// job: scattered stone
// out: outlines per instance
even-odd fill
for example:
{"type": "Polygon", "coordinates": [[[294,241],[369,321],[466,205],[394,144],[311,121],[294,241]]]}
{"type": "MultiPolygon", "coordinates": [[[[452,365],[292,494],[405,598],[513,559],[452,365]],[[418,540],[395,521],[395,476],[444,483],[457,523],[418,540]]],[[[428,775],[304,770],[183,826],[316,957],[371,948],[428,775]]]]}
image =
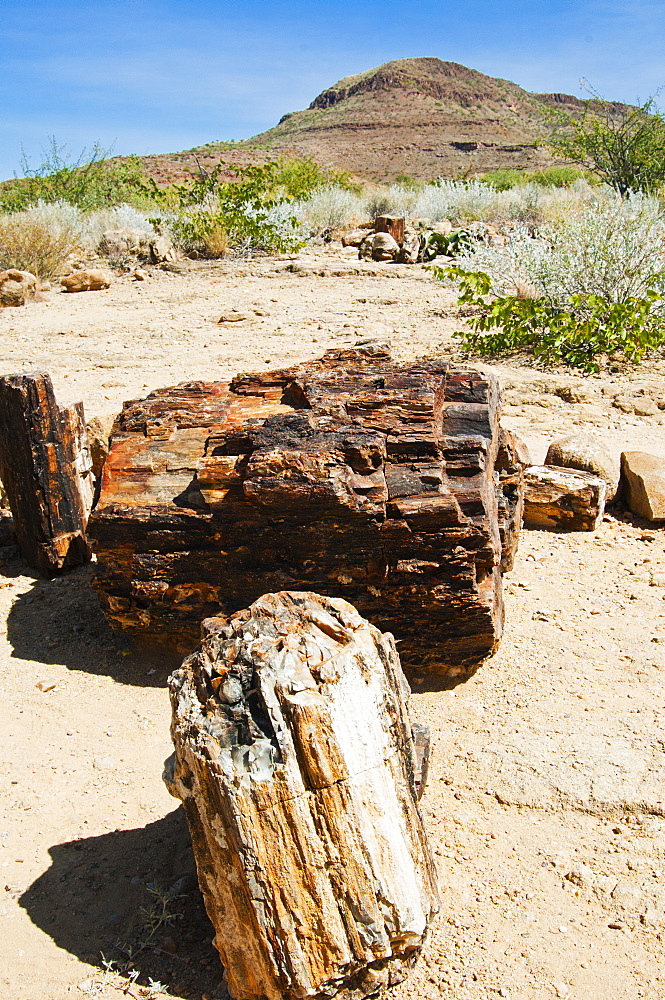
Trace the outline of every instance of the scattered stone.
{"type": "Polygon", "coordinates": [[[592,403],[594,398],[580,389],[567,385],[563,385],[558,387],[554,390],[555,394],[561,399],[571,404],[592,403]]]}
{"type": "Polygon", "coordinates": [[[29,272],[16,269],[9,269],[0,273],[0,307],[8,307],[23,306],[29,301],[34,301],[37,294],[37,279],[35,275],[29,272]]]}
{"type": "Polygon", "coordinates": [[[136,268],[133,273],[132,276],[135,281],[141,282],[146,280],[148,276],[147,272],[144,269],[136,268]]]}
{"type": "Polygon", "coordinates": [[[367,229],[356,229],[356,230],[342,234],[342,245],[345,247],[352,247],[359,248],[362,243],[367,237],[367,229]]]}
{"type": "Polygon", "coordinates": [[[544,465],[579,470],[599,477],[607,483],[607,503],[611,502],[616,497],[620,474],[620,463],[601,441],[585,432],[572,434],[555,440],[549,445],[544,465]]]}
{"type": "Polygon", "coordinates": [[[306,996],[363,996],[403,980],[417,959],[438,906],[436,874],[416,800],[414,743],[407,711],[408,690],[392,635],[382,634],[345,601],[298,591],[266,595],[229,619],[220,616],[204,622],[202,644],[170,678],[175,765],[166,785],[182,800],[188,819],[202,891],[231,996],[294,1000],[306,996]]]}
{"type": "Polygon", "coordinates": [[[643,397],[638,397],[634,400],[633,407],[635,414],[641,416],[653,416],[659,414],[659,409],[655,401],[650,396],[641,396],[643,397]]]}
{"type": "Polygon", "coordinates": [[[599,526],[604,512],[607,490],[607,486],[604,480],[584,472],[571,472],[561,469],[542,466],[533,466],[525,470],[524,526],[535,529],[593,531],[599,526]]]}
{"type": "Polygon", "coordinates": [[[177,259],[177,254],[175,249],[169,240],[163,236],[157,236],[150,241],[149,248],[150,258],[153,263],[158,264],[173,262],[177,259]]]}
{"type": "Polygon", "coordinates": [[[644,452],[633,451],[621,453],[621,469],[624,497],[631,512],[651,521],[665,520],[665,460],[644,452]]]}
{"type": "Polygon", "coordinates": [[[625,413],[634,413],[634,404],[632,400],[625,396],[619,395],[612,400],[612,406],[625,413]]]}
{"type": "Polygon", "coordinates": [[[242,322],[249,319],[249,314],[240,312],[235,310],[229,312],[221,315],[217,322],[218,324],[242,322]]]}
{"type": "Polygon", "coordinates": [[[416,264],[420,255],[421,245],[421,240],[419,235],[415,233],[410,233],[405,236],[403,244],[396,257],[397,263],[410,264],[416,264]]]}
{"type": "Polygon", "coordinates": [[[100,269],[93,269],[89,270],[80,270],[62,278],[61,283],[66,292],[80,292],[105,289],[111,286],[112,280],[111,274],[107,271],[100,269]]]}

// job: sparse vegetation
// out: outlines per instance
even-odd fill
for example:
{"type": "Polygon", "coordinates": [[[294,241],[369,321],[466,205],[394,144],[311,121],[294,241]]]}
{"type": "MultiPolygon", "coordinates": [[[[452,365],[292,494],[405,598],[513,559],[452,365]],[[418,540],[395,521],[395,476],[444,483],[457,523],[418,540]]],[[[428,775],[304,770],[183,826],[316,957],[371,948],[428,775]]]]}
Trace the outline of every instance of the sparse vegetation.
{"type": "Polygon", "coordinates": [[[487,356],[527,349],[537,359],[546,363],[565,363],[588,372],[600,370],[599,356],[604,355],[622,355],[632,361],[639,361],[647,350],[658,348],[665,342],[665,318],[653,308],[663,302],[663,296],[654,289],[648,289],[643,297],[630,296],[620,302],[613,302],[599,295],[571,294],[565,307],[554,305],[544,296],[533,298],[514,295],[490,296],[492,279],[484,272],[472,272],[456,267],[433,269],[438,278],[458,281],[460,290],[459,302],[476,310],[467,320],[472,332],[462,331],[453,334],[461,340],[463,348],[471,353],[487,356]]]}
{"type": "Polygon", "coordinates": [[[136,157],[110,158],[111,150],[105,150],[96,142],[89,151],[85,147],[74,161],[63,145],[59,145],[55,137],[51,136],[41,164],[34,169],[24,154],[21,164],[21,176],[0,185],[0,211],[7,213],[25,210],[39,203],[66,202],[88,212],[126,202],[140,202],[143,197],[145,177],[142,165],[136,157]]]}
{"type": "Polygon", "coordinates": [[[12,268],[30,272],[42,280],[49,280],[58,274],[65,260],[77,244],[77,233],[74,227],[63,224],[55,227],[52,221],[39,217],[38,213],[26,211],[0,217],[0,271],[12,268]]]}
{"type": "Polygon", "coordinates": [[[555,154],[589,169],[623,197],[632,192],[656,193],[665,183],[665,118],[652,97],[635,107],[620,107],[603,99],[592,90],[592,100],[588,101],[581,116],[561,109],[550,109],[548,116],[556,128],[547,143],[555,154]]]}

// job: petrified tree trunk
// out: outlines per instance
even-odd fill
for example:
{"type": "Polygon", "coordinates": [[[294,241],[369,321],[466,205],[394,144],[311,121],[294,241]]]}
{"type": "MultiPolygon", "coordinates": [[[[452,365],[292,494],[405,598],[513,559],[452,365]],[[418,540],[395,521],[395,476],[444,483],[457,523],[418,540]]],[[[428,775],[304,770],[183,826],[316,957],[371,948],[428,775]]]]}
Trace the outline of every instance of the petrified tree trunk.
{"type": "Polygon", "coordinates": [[[81,402],[68,409],[60,409],[56,403],[50,378],[46,373],[0,377],[0,474],[12,513],[19,547],[28,564],[47,576],[89,560],[90,552],[86,538],[86,525],[92,499],[91,464],[85,438],[85,424],[81,402]]]}
{"type": "Polygon", "coordinates": [[[376,233],[383,232],[388,233],[400,246],[404,243],[405,227],[405,217],[388,216],[379,216],[375,218],[374,229],[376,233]]]}
{"type": "Polygon", "coordinates": [[[603,516],[607,491],[607,485],[605,481],[588,473],[555,467],[532,466],[525,471],[524,525],[536,529],[593,531],[598,527],[603,516]]]}
{"type": "Polygon", "coordinates": [[[221,610],[227,614],[248,606],[263,593],[289,588],[345,597],[376,625],[397,635],[404,665],[456,676],[469,673],[496,648],[503,627],[498,500],[502,493],[495,466],[499,441],[499,402],[497,381],[471,369],[452,368],[444,362],[393,364],[386,346],[366,345],[350,351],[329,351],[322,360],[280,371],[239,376],[230,383],[192,383],[154,392],[146,400],[126,404],[114,427],[99,502],[89,524],[97,552],[96,588],[110,623],[149,641],[163,640],[188,652],[197,643],[200,620],[221,610]]]}
{"type": "Polygon", "coordinates": [[[327,997],[341,990],[357,990],[363,995],[401,980],[418,955],[438,906],[435,873],[416,803],[414,746],[407,711],[408,691],[392,636],[381,634],[344,601],[306,593],[267,594],[246,611],[205,621],[202,645],[170,679],[176,764],[170,788],[182,799],[188,818],[201,887],[231,994],[240,1000],[296,1000],[304,996],[327,997]]]}

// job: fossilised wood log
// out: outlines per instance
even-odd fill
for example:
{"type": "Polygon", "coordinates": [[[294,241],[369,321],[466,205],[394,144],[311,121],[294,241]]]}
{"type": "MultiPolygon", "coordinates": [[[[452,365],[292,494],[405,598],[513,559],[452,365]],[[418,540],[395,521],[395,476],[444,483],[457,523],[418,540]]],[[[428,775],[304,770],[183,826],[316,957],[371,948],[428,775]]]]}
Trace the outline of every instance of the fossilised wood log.
{"type": "Polygon", "coordinates": [[[604,513],[607,485],[603,479],[583,472],[553,467],[533,466],[525,470],[524,525],[529,528],[559,530],[593,531],[598,527],[604,513]]]}
{"type": "Polygon", "coordinates": [[[393,638],[364,621],[346,601],[305,593],[266,594],[246,611],[204,622],[202,646],[170,678],[175,766],[170,789],[182,799],[187,814],[202,891],[231,994],[239,1000],[295,1000],[305,996],[326,998],[342,990],[359,997],[400,981],[417,958],[438,905],[435,871],[416,803],[414,745],[407,712],[408,687],[402,673],[393,638]]]}
{"type": "Polygon", "coordinates": [[[47,374],[25,374],[0,377],[0,475],[12,513],[19,547],[27,563],[46,576],[88,561],[90,552],[86,538],[86,525],[92,500],[91,463],[86,441],[82,403],[61,410],[56,403],[50,378],[47,374]]]}
{"type": "Polygon", "coordinates": [[[375,217],[374,230],[377,233],[388,233],[401,247],[404,242],[405,228],[405,217],[385,216],[379,216],[375,217]]]}
{"type": "Polygon", "coordinates": [[[239,376],[230,383],[191,383],[154,392],[147,399],[126,404],[114,427],[99,502],[89,524],[97,555],[95,587],[110,623],[148,642],[165,641],[187,653],[197,644],[200,620],[221,610],[225,615],[248,606],[264,593],[283,589],[310,590],[348,599],[365,618],[397,636],[404,665],[458,677],[470,673],[497,647],[503,624],[498,503],[502,488],[495,468],[499,441],[499,398],[497,381],[473,370],[430,361],[401,366],[392,362],[387,347],[373,344],[348,351],[329,351],[322,360],[284,370],[239,376]]]}

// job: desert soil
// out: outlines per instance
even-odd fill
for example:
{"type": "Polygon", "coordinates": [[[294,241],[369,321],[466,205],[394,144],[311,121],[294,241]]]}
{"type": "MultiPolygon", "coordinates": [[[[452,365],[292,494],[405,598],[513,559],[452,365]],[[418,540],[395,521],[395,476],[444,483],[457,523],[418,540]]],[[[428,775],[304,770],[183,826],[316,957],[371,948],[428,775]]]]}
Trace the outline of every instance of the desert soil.
{"type": "MultiPolygon", "coordinates": [[[[449,691],[420,676],[411,676],[413,713],[433,727],[432,765],[423,808],[440,874],[442,907],[426,951],[409,980],[392,991],[393,1000],[568,997],[586,1000],[661,1000],[665,995],[665,751],[662,690],[665,667],[665,532],[616,508],[595,533],[523,532],[515,568],[505,579],[506,630],[498,653],[469,680],[449,691]]],[[[6,626],[0,638],[0,997],[4,1000],[58,1000],[158,996],[156,981],[182,1000],[227,997],[199,892],[183,814],[161,783],[162,762],[169,753],[168,661],[141,657],[106,626],[89,586],[90,567],[49,582],[38,578],[17,560],[0,567],[0,606],[6,626]],[[151,889],[178,896],[164,909],[151,889]]],[[[460,326],[453,294],[418,267],[362,264],[335,245],[290,258],[153,268],[143,283],[122,276],[106,291],[70,295],[53,290],[42,303],[1,313],[2,371],[50,371],[60,401],[83,399],[88,415],[110,416],[127,400],[166,384],[288,364],[370,337],[390,338],[398,358],[458,352],[450,333],[460,326]],[[248,317],[241,322],[217,324],[232,309],[248,317]]],[[[593,430],[617,453],[629,446],[665,456],[664,416],[630,417],[611,405],[612,395],[662,391],[663,365],[654,364],[589,378],[504,362],[495,367],[505,387],[503,424],[528,439],[534,459],[543,460],[547,441],[570,430],[593,430]]]]}

